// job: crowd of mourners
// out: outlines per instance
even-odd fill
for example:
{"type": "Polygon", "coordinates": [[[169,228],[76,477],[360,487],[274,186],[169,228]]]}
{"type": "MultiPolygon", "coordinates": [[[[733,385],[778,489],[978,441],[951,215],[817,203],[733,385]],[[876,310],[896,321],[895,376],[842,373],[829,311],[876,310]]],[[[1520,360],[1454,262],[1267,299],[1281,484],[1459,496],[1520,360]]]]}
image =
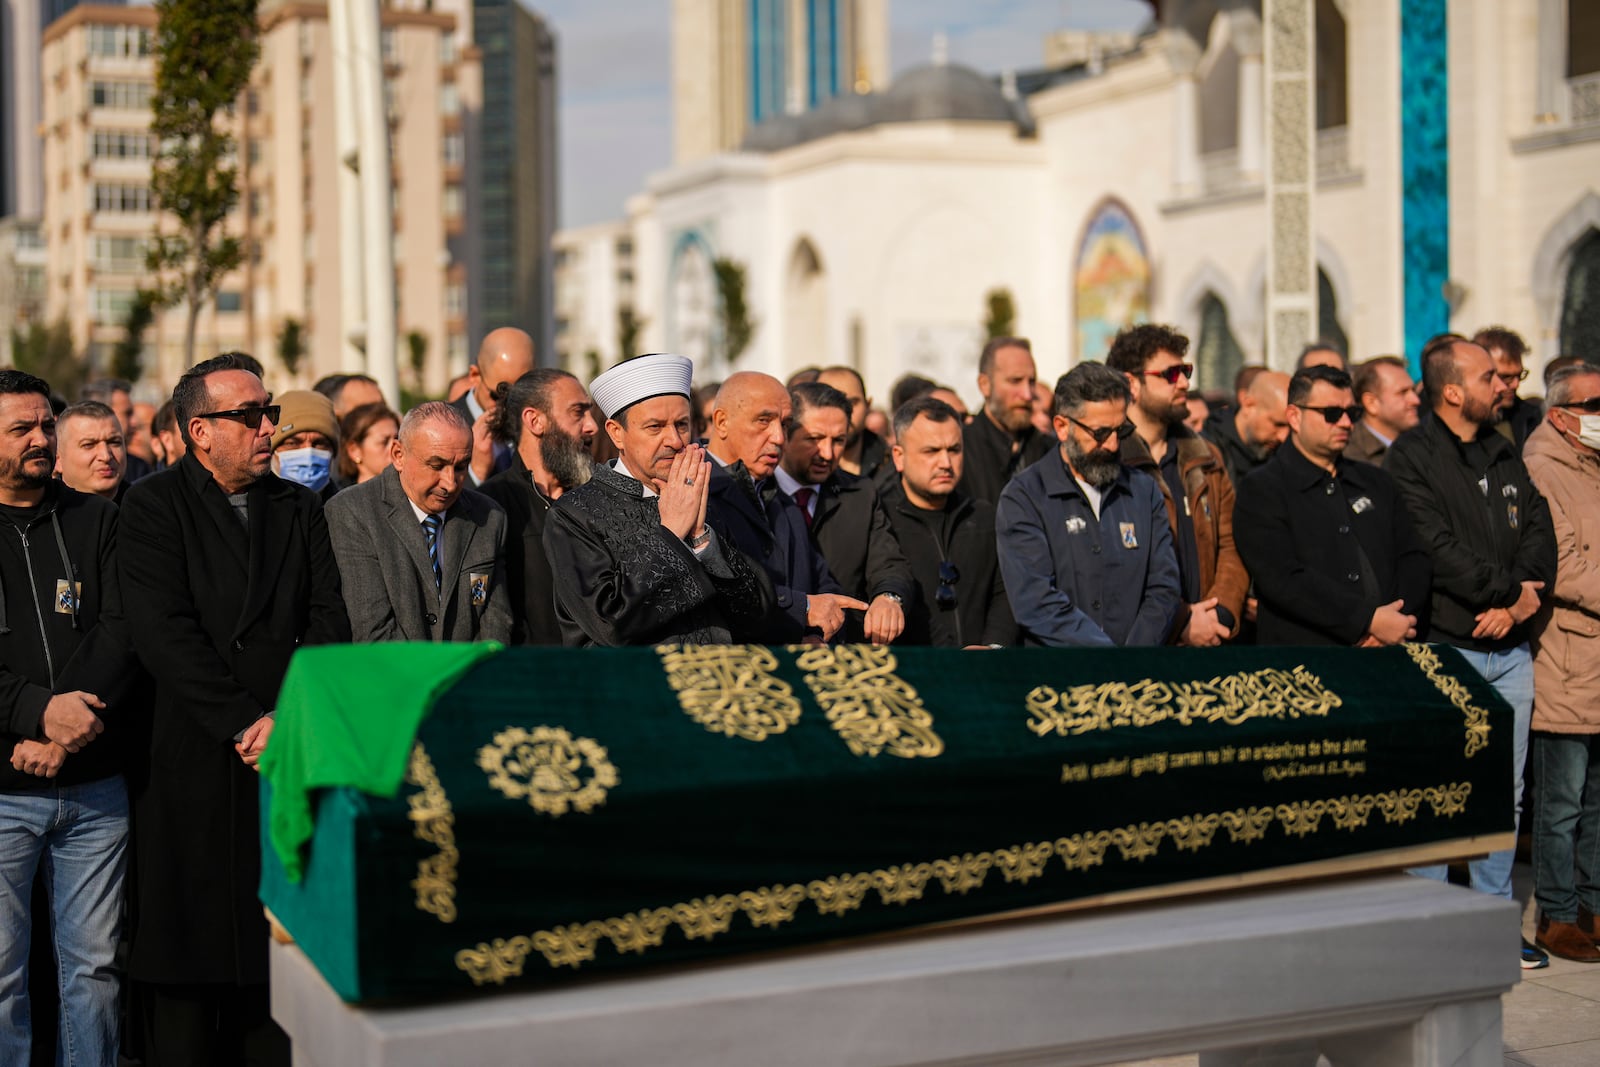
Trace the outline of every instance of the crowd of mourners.
{"type": "MultiPolygon", "coordinates": [[[[1308,346],[1292,374],[1246,366],[1230,395],[1201,397],[1184,335],[1149,323],[1120,332],[1103,361],[1079,363],[1048,388],[1025,338],[996,337],[977,356],[978,412],[946,385],[908,375],[879,410],[851,367],[806,368],[786,382],[751,370],[696,387],[689,359],[664,353],[628,359],[588,382],[536,364],[532,340],[514,328],[493,331],[449,398],[394,412],[370,377],[342,374],[273,398],[253,357],[227,353],[190,368],[160,408],[134,403],[127,382],[96,381],[71,405],[31,374],[0,369],[0,740],[9,752],[0,775],[0,1064],[21,1064],[53,1045],[63,1063],[288,1063],[287,1040],[269,1016],[256,774],[289,658],[301,644],[402,640],[582,646],[851,642],[988,650],[1016,646],[1387,646],[1416,640],[1452,645],[1514,709],[1516,813],[1530,772],[1537,939],[1522,946],[1523,967],[1600,958],[1600,459],[1600,366],[1571,355],[1546,363],[1542,400],[1527,397],[1524,340],[1504,327],[1432,338],[1412,361],[1386,354],[1351,366],[1336,348],[1308,346]]],[[[1470,863],[1474,888],[1511,897],[1513,851],[1470,863]]]]}

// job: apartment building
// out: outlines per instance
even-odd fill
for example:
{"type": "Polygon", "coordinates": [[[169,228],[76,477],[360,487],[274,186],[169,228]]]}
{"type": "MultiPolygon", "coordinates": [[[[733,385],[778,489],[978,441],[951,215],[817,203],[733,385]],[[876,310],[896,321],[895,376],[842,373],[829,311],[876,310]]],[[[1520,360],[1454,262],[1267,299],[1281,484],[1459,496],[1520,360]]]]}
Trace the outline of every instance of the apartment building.
{"type": "MultiPolygon", "coordinates": [[[[339,220],[333,98],[334,70],[326,3],[269,2],[261,10],[261,54],[251,86],[232,114],[238,145],[240,201],[226,227],[246,245],[245,261],[224,283],[198,320],[196,359],[236,348],[251,352],[268,366],[269,386],[279,390],[305,385],[340,366],[339,256],[359,252],[339,220]],[[303,351],[280,355],[280,339],[290,319],[302,326],[303,351]]],[[[104,367],[138,291],[152,282],[144,266],[145,247],[159,219],[149,186],[151,164],[159,149],[149,132],[155,14],[150,8],[80,5],[45,29],[42,52],[46,316],[66,316],[75,340],[95,367],[104,367]]],[[[384,10],[380,17],[393,184],[392,237],[396,262],[397,351],[402,383],[436,393],[447,381],[446,353],[466,339],[465,268],[451,252],[450,238],[464,228],[466,155],[455,75],[460,59],[453,16],[428,10],[384,10]],[[420,348],[423,359],[414,376],[412,351],[420,348]]],[[[184,368],[183,338],[187,311],[181,304],[160,313],[145,337],[145,378],[168,389],[184,368]]]]}

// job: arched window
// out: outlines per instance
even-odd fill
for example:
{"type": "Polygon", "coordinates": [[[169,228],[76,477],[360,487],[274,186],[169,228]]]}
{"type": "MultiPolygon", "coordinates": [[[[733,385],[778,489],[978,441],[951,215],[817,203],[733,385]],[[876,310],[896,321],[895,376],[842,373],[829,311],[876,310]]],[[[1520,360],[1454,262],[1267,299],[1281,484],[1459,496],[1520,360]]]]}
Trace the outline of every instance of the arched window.
{"type": "Polygon", "coordinates": [[[1219,13],[1213,20],[1208,34],[1205,53],[1198,68],[1200,107],[1200,147],[1203,154],[1234,148],[1238,143],[1239,56],[1232,42],[1227,18],[1219,13]]]}
{"type": "Polygon", "coordinates": [[[1345,126],[1348,120],[1347,87],[1348,83],[1348,61],[1346,23],[1334,0],[1316,0],[1316,112],[1318,129],[1345,126]]]}
{"type": "Polygon", "coordinates": [[[1591,229],[1574,249],[1566,280],[1561,319],[1561,353],[1581,356],[1590,360],[1600,360],[1600,231],[1591,229]]]}
{"type": "Polygon", "coordinates": [[[1346,356],[1347,362],[1351,361],[1348,339],[1340,321],[1336,296],[1330,280],[1324,270],[1319,265],[1318,272],[1318,308],[1319,314],[1318,337],[1319,341],[1331,344],[1346,356]]]}
{"type": "Polygon", "coordinates": [[[1214,292],[1207,291],[1199,303],[1199,330],[1192,356],[1197,369],[1198,387],[1203,390],[1231,391],[1235,376],[1245,362],[1243,353],[1231,329],[1227,307],[1214,292]]]}
{"type": "Polygon", "coordinates": [[[1079,246],[1075,276],[1076,360],[1103,360],[1117,331],[1149,319],[1151,272],[1149,255],[1137,224],[1124,206],[1115,200],[1105,200],[1094,213],[1079,246]]]}
{"type": "Polygon", "coordinates": [[[790,259],[785,290],[785,349],[782,360],[788,369],[795,369],[808,364],[826,364],[838,361],[826,344],[827,324],[826,278],[820,257],[810,241],[803,239],[798,242],[790,259]]]}
{"type": "Polygon", "coordinates": [[[1588,0],[1569,0],[1567,7],[1567,77],[1572,78],[1600,72],[1600,5],[1588,0]]]}

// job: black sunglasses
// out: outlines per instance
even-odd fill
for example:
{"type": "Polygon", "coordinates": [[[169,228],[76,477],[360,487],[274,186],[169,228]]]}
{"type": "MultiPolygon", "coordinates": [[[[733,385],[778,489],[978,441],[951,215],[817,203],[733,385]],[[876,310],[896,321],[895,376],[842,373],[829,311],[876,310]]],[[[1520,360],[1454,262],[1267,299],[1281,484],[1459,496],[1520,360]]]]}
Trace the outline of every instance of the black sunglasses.
{"type": "Polygon", "coordinates": [[[1158,377],[1163,378],[1169,385],[1175,385],[1180,377],[1188,378],[1193,381],[1195,368],[1193,364],[1185,363],[1178,363],[1157,371],[1151,371],[1147,370],[1143,372],[1145,376],[1158,377]]]}
{"type": "Polygon", "coordinates": [[[956,601],[956,594],[954,586],[959,579],[959,571],[955,565],[948,561],[941,561],[939,565],[939,585],[936,590],[935,598],[938,605],[943,608],[949,608],[954,606],[956,601]]]}
{"type": "Polygon", "coordinates": [[[1302,411],[1319,413],[1328,425],[1336,425],[1342,416],[1348,416],[1352,424],[1358,423],[1364,415],[1364,408],[1358,405],[1353,405],[1348,407],[1338,406],[1326,406],[1318,407],[1298,405],[1302,411]]]}
{"type": "Polygon", "coordinates": [[[254,405],[233,409],[203,413],[195,417],[214,419],[228,419],[240,421],[247,429],[258,430],[264,417],[276,425],[280,422],[281,405],[270,404],[268,405],[254,405]]]}
{"type": "Polygon", "coordinates": [[[1600,395],[1580,401],[1574,401],[1555,406],[1568,409],[1577,409],[1589,414],[1600,414],[1600,395]]]}
{"type": "Polygon", "coordinates": [[[1113,427],[1091,427],[1072,417],[1063,415],[1069,422],[1078,427],[1091,436],[1097,446],[1102,445],[1114,434],[1119,440],[1124,440],[1134,433],[1135,427],[1131,420],[1125,420],[1121,425],[1113,427]]]}

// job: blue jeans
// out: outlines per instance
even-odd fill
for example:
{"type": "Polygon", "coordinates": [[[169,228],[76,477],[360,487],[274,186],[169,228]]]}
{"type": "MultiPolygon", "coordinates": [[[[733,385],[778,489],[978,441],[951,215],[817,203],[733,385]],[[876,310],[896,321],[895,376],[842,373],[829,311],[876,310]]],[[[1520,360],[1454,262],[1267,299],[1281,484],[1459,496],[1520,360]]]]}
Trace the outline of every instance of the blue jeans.
{"type": "MultiPolygon", "coordinates": [[[[1534,681],[1531,653],[1528,645],[1524,643],[1513,648],[1492,652],[1483,652],[1462,648],[1457,650],[1497,691],[1514,711],[1512,740],[1513,780],[1513,833],[1519,829],[1525,765],[1527,756],[1533,699],[1534,681]]],[[[1472,889],[1513,900],[1512,873],[1516,851],[1514,847],[1471,862],[1469,868],[1472,889]]],[[[1447,877],[1447,867],[1441,866],[1413,868],[1411,873],[1444,881],[1447,877]]]]}
{"type": "Polygon", "coordinates": [[[1533,841],[1534,891],[1541,915],[1554,921],[1575,922],[1580,904],[1592,914],[1600,913],[1600,735],[1538,733],[1534,734],[1533,841]]]}
{"type": "Polygon", "coordinates": [[[31,900],[36,871],[42,870],[50,904],[60,1001],[57,1063],[116,1066],[118,1049],[117,999],[120,979],[112,961],[122,924],[123,886],[128,844],[128,798],[121,775],[81,785],[53,786],[35,793],[0,793],[0,1064],[27,1064],[30,1055],[31,1035],[27,969],[32,931],[31,900]]]}

